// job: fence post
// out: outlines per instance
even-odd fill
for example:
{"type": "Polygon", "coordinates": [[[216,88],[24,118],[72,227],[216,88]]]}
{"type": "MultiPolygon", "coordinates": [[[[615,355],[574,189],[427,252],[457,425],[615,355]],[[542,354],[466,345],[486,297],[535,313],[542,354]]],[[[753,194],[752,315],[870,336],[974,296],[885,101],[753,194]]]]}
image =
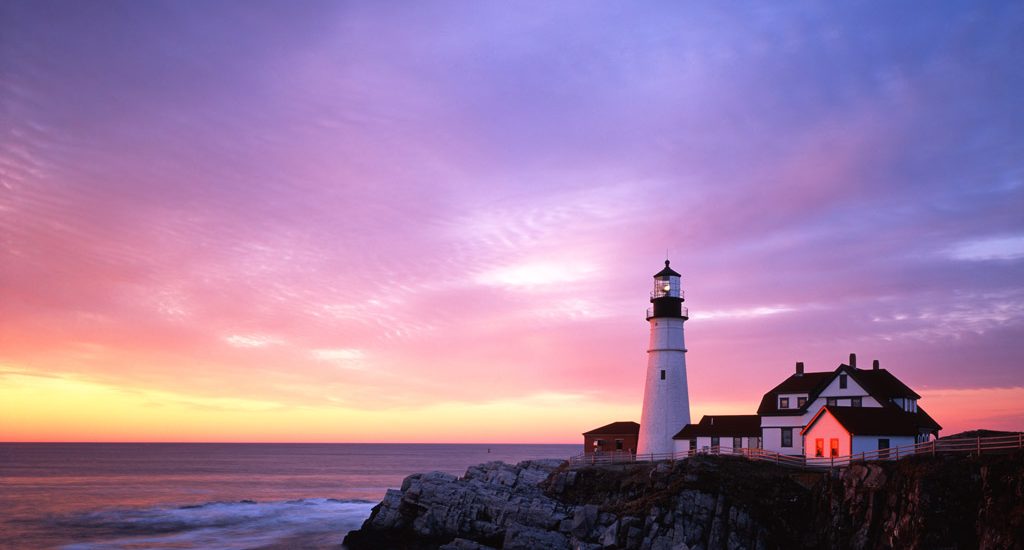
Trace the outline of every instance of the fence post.
{"type": "Polygon", "coordinates": [[[937,440],[933,440],[932,443],[932,456],[934,457],[936,454],[937,440]]]}
{"type": "Polygon", "coordinates": [[[979,457],[981,453],[981,439],[979,435],[977,438],[977,453],[979,457]]]}
{"type": "Polygon", "coordinates": [[[1018,432],[1018,448],[1024,448],[1024,432],[1018,432]]]}
{"type": "Polygon", "coordinates": [[[895,452],[895,459],[898,460],[899,460],[899,451],[900,447],[896,447],[895,452]]]}

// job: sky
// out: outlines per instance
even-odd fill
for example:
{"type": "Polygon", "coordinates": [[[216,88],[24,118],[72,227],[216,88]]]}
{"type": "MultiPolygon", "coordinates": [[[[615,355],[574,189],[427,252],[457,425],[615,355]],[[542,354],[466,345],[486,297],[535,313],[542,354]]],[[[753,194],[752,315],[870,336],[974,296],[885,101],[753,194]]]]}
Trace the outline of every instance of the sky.
{"type": "Polygon", "coordinates": [[[808,371],[833,370],[854,351],[863,365],[875,359],[923,396],[920,403],[949,433],[976,428],[1024,430],[1024,5],[1020,2],[844,3],[581,2],[2,1],[0,13],[0,441],[583,442],[579,433],[613,421],[639,420],[646,364],[648,292],[667,255],[681,275],[691,316],[686,325],[691,414],[752,414],[762,396],[804,361],[808,371]]]}

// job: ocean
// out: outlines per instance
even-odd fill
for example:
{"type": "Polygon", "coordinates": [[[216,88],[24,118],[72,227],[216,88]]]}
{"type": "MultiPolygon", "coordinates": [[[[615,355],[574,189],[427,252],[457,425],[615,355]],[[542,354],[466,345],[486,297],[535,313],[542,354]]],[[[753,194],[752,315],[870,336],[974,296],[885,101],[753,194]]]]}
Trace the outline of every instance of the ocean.
{"type": "Polygon", "coordinates": [[[580,451],[576,445],[377,444],[17,444],[0,444],[0,548],[30,549],[53,548],[73,549],[202,548],[236,549],[281,548],[338,548],[347,531],[358,528],[388,488],[397,488],[408,474],[436,470],[462,475],[468,466],[497,459],[512,463],[533,458],[565,458],[580,451]]]}

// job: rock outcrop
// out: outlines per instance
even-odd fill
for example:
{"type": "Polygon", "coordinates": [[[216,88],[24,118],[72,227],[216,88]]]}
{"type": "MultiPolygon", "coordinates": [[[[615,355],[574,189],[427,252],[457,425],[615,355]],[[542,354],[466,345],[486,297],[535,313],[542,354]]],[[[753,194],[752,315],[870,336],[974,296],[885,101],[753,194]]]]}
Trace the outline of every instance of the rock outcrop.
{"type": "Polygon", "coordinates": [[[359,530],[350,532],[344,542],[349,550],[390,548],[459,550],[614,549],[696,550],[794,548],[992,548],[1023,549],[1024,541],[1024,454],[1010,456],[971,458],[920,457],[895,463],[857,465],[833,473],[806,473],[731,457],[700,457],[674,463],[642,464],[568,469],[559,461],[528,461],[515,466],[495,462],[471,467],[462,478],[438,472],[408,476],[399,490],[390,490],[359,530]]]}

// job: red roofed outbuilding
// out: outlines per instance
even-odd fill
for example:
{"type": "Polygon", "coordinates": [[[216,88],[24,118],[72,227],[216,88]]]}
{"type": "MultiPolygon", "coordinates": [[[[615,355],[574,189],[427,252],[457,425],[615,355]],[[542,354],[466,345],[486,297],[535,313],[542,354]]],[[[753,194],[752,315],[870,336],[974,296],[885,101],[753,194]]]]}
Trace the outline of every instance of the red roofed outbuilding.
{"type": "Polygon", "coordinates": [[[605,453],[626,453],[635,454],[636,450],[640,427],[638,423],[630,421],[619,421],[583,433],[584,439],[584,454],[605,453]]]}

